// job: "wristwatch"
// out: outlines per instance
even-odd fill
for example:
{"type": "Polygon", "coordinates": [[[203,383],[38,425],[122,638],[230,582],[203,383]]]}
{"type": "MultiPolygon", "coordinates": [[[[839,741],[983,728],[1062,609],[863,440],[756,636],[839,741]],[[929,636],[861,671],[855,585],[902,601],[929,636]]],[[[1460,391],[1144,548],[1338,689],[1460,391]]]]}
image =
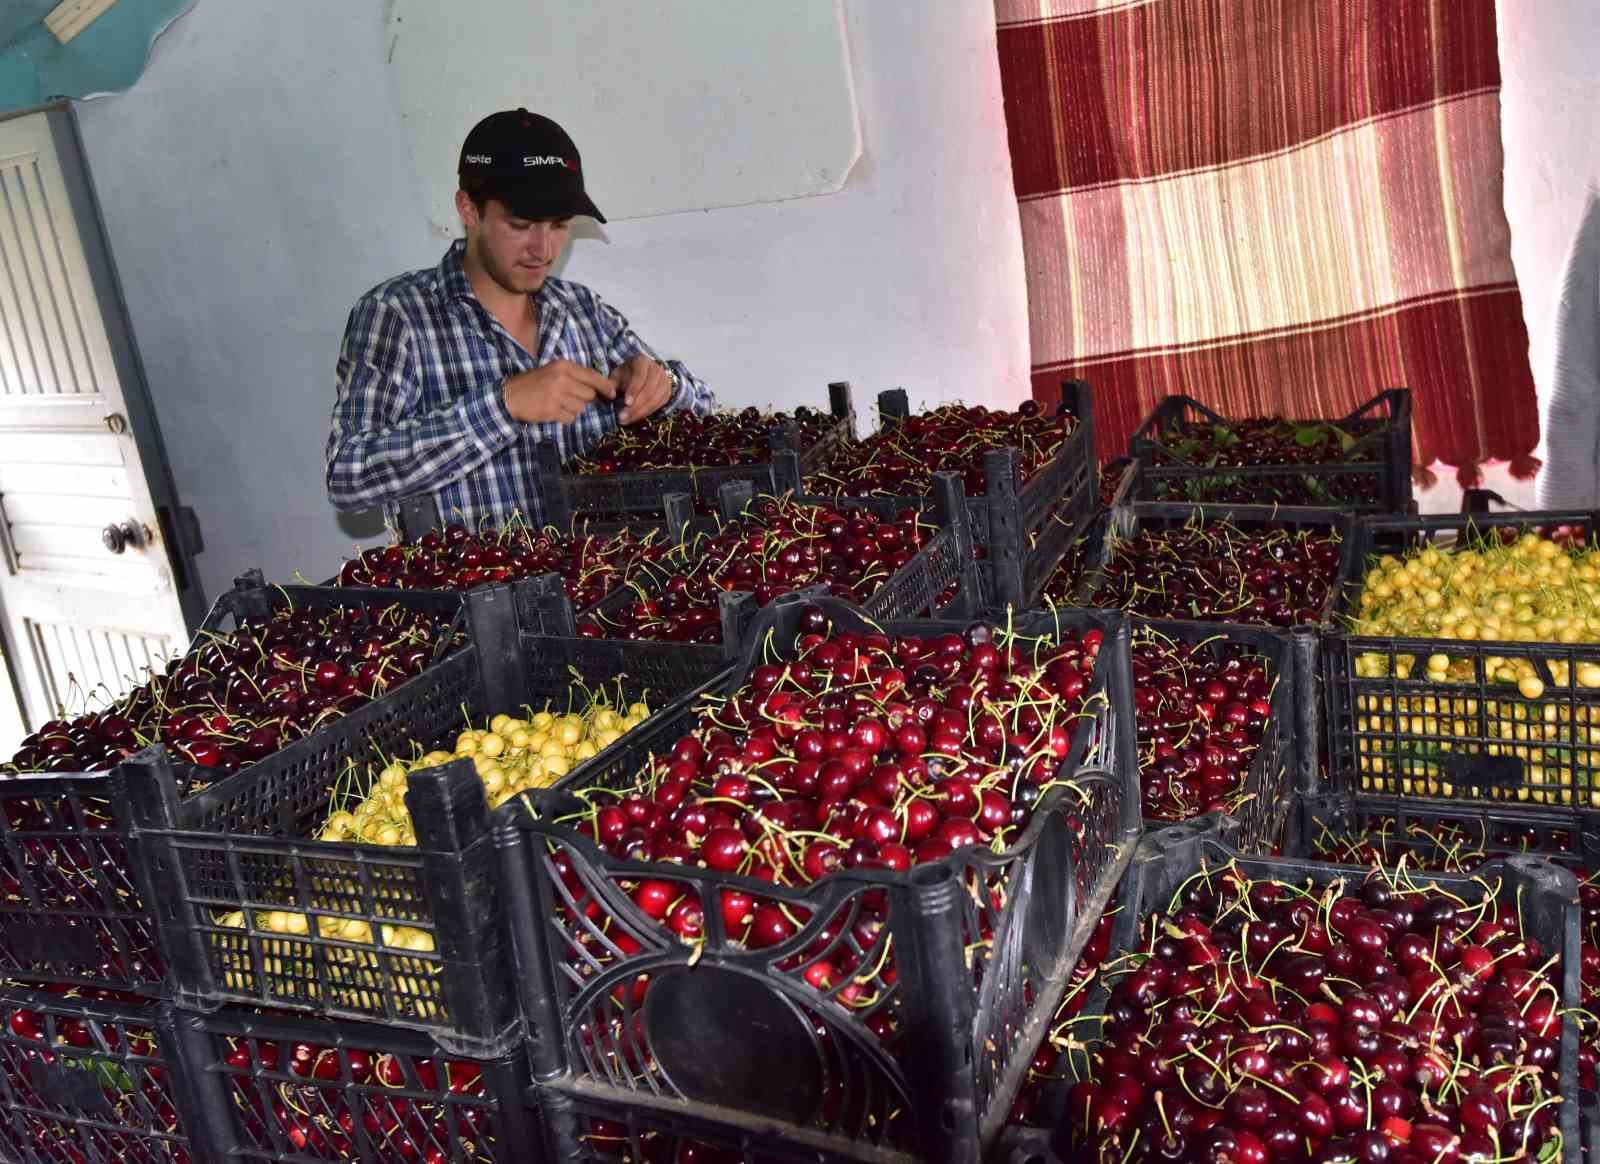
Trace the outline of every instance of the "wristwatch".
{"type": "Polygon", "coordinates": [[[671,393],[668,400],[677,395],[682,387],[680,377],[670,365],[659,359],[655,359],[656,364],[666,373],[671,385],[671,393]]]}

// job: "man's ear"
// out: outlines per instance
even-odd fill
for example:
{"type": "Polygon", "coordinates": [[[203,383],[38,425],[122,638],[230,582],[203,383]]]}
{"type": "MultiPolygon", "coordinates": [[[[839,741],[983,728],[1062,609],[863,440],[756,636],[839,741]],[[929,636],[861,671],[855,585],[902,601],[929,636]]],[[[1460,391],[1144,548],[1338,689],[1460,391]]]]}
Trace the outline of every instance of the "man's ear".
{"type": "Polygon", "coordinates": [[[481,218],[478,207],[465,190],[457,189],[455,196],[455,205],[460,218],[469,233],[477,229],[480,224],[481,218]]]}

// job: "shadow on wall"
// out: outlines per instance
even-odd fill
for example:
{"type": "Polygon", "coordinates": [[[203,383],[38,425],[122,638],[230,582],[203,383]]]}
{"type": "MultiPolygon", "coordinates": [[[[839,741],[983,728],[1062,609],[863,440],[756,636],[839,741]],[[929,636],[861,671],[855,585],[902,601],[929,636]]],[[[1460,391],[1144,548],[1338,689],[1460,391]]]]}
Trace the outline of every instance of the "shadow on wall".
{"type": "Polygon", "coordinates": [[[336,511],[338,523],[342,532],[353,539],[362,540],[385,537],[386,533],[386,520],[384,512],[380,509],[356,511],[336,511]]]}
{"type": "Polygon", "coordinates": [[[109,8],[63,45],[43,22],[59,0],[5,0],[0,5],[0,114],[31,107],[59,97],[83,98],[130,89],[144,71],[153,43],[169,26],[191,8],[197,0],[114,0],[109,8]]]}

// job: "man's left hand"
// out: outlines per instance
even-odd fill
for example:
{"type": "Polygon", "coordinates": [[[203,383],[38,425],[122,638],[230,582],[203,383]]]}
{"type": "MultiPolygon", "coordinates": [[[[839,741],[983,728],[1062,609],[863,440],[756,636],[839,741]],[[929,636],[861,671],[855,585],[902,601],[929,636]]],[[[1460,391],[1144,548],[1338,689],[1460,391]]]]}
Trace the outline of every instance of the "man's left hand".
{"type": "Polygon", "coordinates": [[[631,425],[654,414],[668,403],[673,391],[673,381],[666,371],[648,355],[640,354],[628,360],[616,370],[615,377],[619,387],[618,401],[622,404],[617,415],[618,424],[631,425]]]}

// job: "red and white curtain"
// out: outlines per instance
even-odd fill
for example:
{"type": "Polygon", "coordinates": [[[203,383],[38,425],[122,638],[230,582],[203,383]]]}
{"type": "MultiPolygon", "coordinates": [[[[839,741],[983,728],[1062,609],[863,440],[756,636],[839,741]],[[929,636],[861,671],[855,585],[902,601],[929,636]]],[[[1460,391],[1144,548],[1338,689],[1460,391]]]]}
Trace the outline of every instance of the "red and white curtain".
{"type": "Polygon", "coordinates": [[[1185,393],[1230,414],[1336,415],[1390,386],[1413,389],[1417,465],[1443,460],[1472,484],[1481,461],[1506,460],[1520,477],[1536,470],[1537,410],[1504,210],[1494,0],[996,0],[1000,65],[1028,275],[1034,387],[1041,394],[1066,376],[1086,378],[1094,387],[1101,452],[1114,456],[1153,403],[1168,393],[1185,393]]]}

